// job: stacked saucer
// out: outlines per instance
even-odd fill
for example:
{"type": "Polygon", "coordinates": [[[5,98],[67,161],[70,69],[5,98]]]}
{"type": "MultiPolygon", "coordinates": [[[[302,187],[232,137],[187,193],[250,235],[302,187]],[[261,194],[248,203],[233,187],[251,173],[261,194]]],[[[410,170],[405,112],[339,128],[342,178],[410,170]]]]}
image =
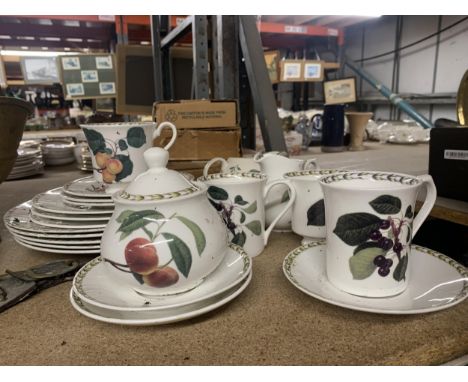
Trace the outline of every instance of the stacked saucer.
{"type": "Polygon", "coordinates": [[[294,286],[306,294],[330,304],[354,310],[384,314],[419,314],[442,310],[460,303],[468,297],[468,270],[454,260],[438,252],[413,244],[409,261],[411,267],[418,270],[413,272],[411,280],[404,292],[398,295],[382,298],[375,298],[363,297],[346,293],[335,286],[329,281],[326,271],[326,241],[312,241],[293,250],[285,258],[283,264],[283,270],[286,277],[294,286]]]}
{"type": "Polygon", "coordinates": [[[7,180],[19,179],[43,173],[44,171],[44,164],[42,158],[42,154],[40,149],[32,148],[19,148],[18,151],[18,155],[13,168],[8,176],[7,180]]]}
{"type": "Polygon", "coordinates": [[[93,176],[90,176],[81,178],[64,185],[62,192],[63,200],[66,205],[78,208],[92,208],[98,209],[114,208],[114,203],[111,194],[106,192],[106,185],[95,180],[93,176]]]}
{"type": "Polygon", "coordinates": [[[100,191],[102,185],[95,181],[90,182],[89,177],[68,183],[62,188],[58,188],[36,195],[33,199],[11,209],[4,216],[4,224],[18,243],[29,248],[41,251],[56,253],[85,254],[99,254],[101,237],[114,209],[114,205],[109,195],[96,199],[104,203],[98,203],[97,207],[90,203],[83,203],[79,201],[83,198],[72,193],[90,187],[100,191]],[[67,202],[66,199],[69,195],[65,193],[65,188],[73,194],[72,198],[76,197],[77,201],[72,203],[67,202]]]}
{"type": "Polygon", "coordinates": [[[42,143],[42,147],[44,159],[46,165],[61,165],[71,163],[75,161],[74,150],[75,145],[73,142],[62,140],[50,140],[42,143]]]}
{"type": "Polygon", "coordinates": [[[252,275],[251,260],[241,247],[231,244],[221,264],[197,287],[185,293],[153,297],[139,294],[131,289],[120,284],[107,275],[105,260],[101,257],[97,257],[85,265],[75,276],[70,294],[70,299],[73,306],[78,312],[92,319],[109,323],[128,325],[157,325],[175,322],[195,317],[213,310],[229,302],[239,295],[249,285],[252,275]]]}

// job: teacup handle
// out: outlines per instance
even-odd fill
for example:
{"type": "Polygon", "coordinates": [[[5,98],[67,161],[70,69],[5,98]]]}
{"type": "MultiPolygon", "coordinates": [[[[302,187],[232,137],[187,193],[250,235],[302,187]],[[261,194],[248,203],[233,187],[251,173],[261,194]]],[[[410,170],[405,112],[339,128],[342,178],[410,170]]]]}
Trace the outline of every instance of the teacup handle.
{"type": "Polygon", "coordinates": [[[159,137],[161,133],[163,128],[167,127],[171,128],[172,131],[172,135],[171,139],[168,144],[164,147],[164,150],[168,150],[171,148],[175,141],[177,137],[177,130],[175,125],[170,122],[166,121],[159,124],[159,125],[156,129],[153,134],[153,140],[158,137],[159,137]]]}
{"type": "Polygon", "coordinates": [[[210,168],[214,163],[218,162],[222,162],[221,172],[224,172],[224,169],[228,166],[228,162],[223,158],[219,157],[216,157],[208,161],[204,167],[203,171],[203,175],[204,177],[208,176],[208,173],[210,168]]]}
{"type": "Polygon", "coordinates": [[[290,198],[286,205],[283,209],[271,223],[265,231],[264,240],[264,244],[266,245],[269,237],[274,227],[291,206],[294,202],[296,197],[296,190],[292,185],[289,180],[284,180],[280,179],[272,182],[268,184],[265,188],[264,193],[264,198],[265,200],[269,192],[273,187],[277,185],[282,184],[286,185],[289,189],[290,193],[290,198]]]}
{"type": "Polygon", "coordinates": [[[307,159],[304,164],[304,170],[307,170],[312,169],[316,170],[320,169],[320,167],[316,161],[316,158],[309,158],[311,159],[307,159]]]}
{"type": "Polygon", "coordinates": [[[412,237],[414,237],[424,221],[427,217],[431,211],[435,203],[437,197],[437,193],[435,185],[431,176],[429,175],[423,175],[417,177],[422,181],[425,186],[427,191],[425,200],[421,208],[416,216],[413,221],[413,228],[412,237]]]}

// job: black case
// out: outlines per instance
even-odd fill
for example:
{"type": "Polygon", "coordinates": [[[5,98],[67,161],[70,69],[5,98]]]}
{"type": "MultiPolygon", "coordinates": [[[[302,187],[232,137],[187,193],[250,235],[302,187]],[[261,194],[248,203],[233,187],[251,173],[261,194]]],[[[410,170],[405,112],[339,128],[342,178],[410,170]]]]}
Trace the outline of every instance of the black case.
{"type": "Polygon", "coordinates": [[[429,174],[433,177],[437,190],[439,196],[466,201],[468,201],[468,127],[451,128],[445,127],[443,128],[432,128],[430,134],[429,169],[429,174]]]}

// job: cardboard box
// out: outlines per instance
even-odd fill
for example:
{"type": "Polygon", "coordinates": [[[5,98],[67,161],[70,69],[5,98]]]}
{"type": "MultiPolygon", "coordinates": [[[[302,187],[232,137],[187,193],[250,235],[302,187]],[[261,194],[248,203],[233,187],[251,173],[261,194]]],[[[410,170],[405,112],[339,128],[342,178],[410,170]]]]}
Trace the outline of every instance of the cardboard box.
{"type": "MultiPolygon", "coordinates": [[[[181,161],[194,160],[208,160],[217,157],[236,157],[240,156],[240,148],[241,130],[238,126],[220,129],[178,129],[178,137],[174,144],[169,151],[171,161],[177,160],[181,161]]],[[[160,147],[165,146],[171,138],[172,132],[165,128],[160,136],[154,140],[153,144],[160,147]]]]}
{"type": "Polygon", "coordinates": [[[153,119],[159,123],[166,121],[174,123],[178,129],[185,128],[195,129],[204,128],[231,128],[238,125],[237,101],[233,100],[183,100],[179,101],[170,101],[154,102],[154,108],[153,119]]]}
{"type": "Polygon", "coordinates": [[[468,179],[468,128],[452,128],[444,127],[442,128],[432,128],[430,134],[429,165],[429,173],[433,178],[439,196],[456,199],[464,201],[468,201],[468,188],[466,180],[468,179]]]}

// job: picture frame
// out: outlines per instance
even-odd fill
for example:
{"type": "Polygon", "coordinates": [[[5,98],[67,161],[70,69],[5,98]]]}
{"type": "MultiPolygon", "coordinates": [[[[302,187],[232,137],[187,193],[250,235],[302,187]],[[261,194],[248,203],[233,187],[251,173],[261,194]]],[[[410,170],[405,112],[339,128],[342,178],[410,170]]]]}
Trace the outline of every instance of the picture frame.
{"type": "Polygon", "coordinates": [[[81,78],[83,83],[99,82],[99,78],[97,70],[82,70],[81,73],[81,78]]]}
{"type": "Polygon", "coordinates": [[[309,82],[322,82],[324,78],[324,70],[323,61],[317,60],[305,60],[303,64],[303,80],[309,82]]]}
{"type": "Polygon", "coordinates": [[[66,88],[67,92],[71,97],[84,96],[85,94],[84,87],[82,83],[72,83],[70,84],[66,84],[66,88]]]}
{"type": "Polygon", "coordinates": [[[303,60],[295,60],[285,59],[281,61],[281,74],[280,78],[281,82],[303,82],[303,60]]]}
{"type": "Polygon", "coordinates": [[[80,62],[78,57],[72,57],[64,56],[66,57],[61,57],[62,67],[63,70],[79,70],[81,69],[80,62]]]}
{"type": "Polygon", "coordinates": [[[116,87],[115,82],[101,82],[103,83],[99,83],[99,88],[100,94],[107,95],[115,95],[116,91],[116,87]]]}
{"type": "Polygon", "coordinates": [[[264,52],[265,61],[270,79],[273,85],[274,84],[278,83],[280,79],[280,70],[279,65],[280,53],[277,49],[273,51],[268,51],[264,52]]]}
{"type": "Polygon", "coordinates": [[[60,79],[57,61],[56,57],[39,57],[35,56],[33,57],[23,56],[20,61],[23,78],[25,84],[40,84],[51,85],[55,83],[59,83],[60,79]]]}
{"type": "Polygon", "coordinates": [[[109,56],[97,56],[95,57],[96,63],[96,68],[99,69],[113,69],[113,67],[112,56],[108,55],[109,56]]]}
{"type": "Polygon", "coordinates": [[[343,104],[356,102],[357,98],[356,91],[356,81],[355,77],[351,77],[342,79],[337,80],[325,81],[323,83],[324,100],[326,105],[339,104],[343,104]]]}

